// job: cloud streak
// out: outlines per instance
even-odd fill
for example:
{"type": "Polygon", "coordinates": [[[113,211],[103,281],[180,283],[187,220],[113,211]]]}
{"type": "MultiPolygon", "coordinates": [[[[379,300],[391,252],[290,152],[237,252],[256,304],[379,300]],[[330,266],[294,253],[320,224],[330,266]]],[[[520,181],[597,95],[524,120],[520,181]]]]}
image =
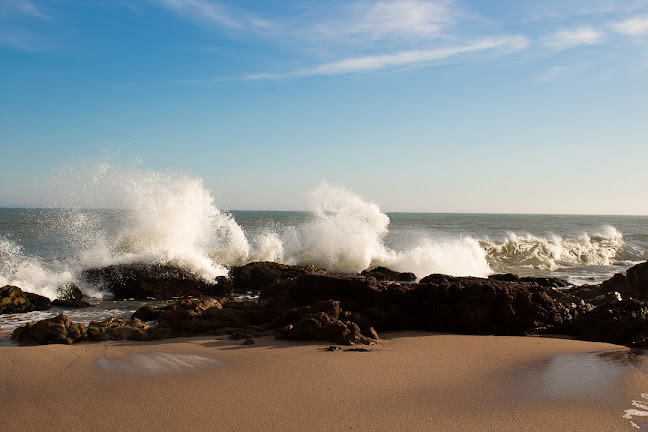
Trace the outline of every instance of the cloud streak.
{"type": "Polygon", "coordinates": [[[325,63],[315,67],[288,73],[271,74],[265,73],[245,76],[246,79],[266,79],[296,77],[304,77],[322,75],[341,75],[359,73],[368,73],[386,69],[419,64],[423,64],[453,58],[465,54],[492,51],[507,52],[518,51],[527,47],[529,43],[525,37],[518,35],[501,37],[485,38],[466,44],[426,50],[413,50],[401,51],[389,54],[355,57],[333,62],[325,63]]]}
{"type": "Polygon", "coordinates": [[[648,15],[644,16],[639,16],[635,17],[622,21],[611,24],[610,27],[613,30],[618,33],[629,36],[640,36],[648,34],[648,15]]]}
{"type": "Polygon", "coordinates": [[[351,4],[344,9],[342,14],[336,17],[316,24],[309,30],[320,37],[327,39],[335,39],[346,38],[371,40],[424,38],[428,39],[439,36],[445,27],[454,21],[455,12],[450,6],[450,2],[446,0],[429,1],[415,0],[391,0],[387,1],[372,2],[362,1],[351,4]]]}
{"type": "Polygon", "coordinates": [[[574,29],[558,31],[549,35],[545,40],[545,45],[557,49],[564,49],[571,48],[582,45],[594,45],[600,43],[603,38],[603,33],[600,31],[590,26],[583,26],[574,29]]]}

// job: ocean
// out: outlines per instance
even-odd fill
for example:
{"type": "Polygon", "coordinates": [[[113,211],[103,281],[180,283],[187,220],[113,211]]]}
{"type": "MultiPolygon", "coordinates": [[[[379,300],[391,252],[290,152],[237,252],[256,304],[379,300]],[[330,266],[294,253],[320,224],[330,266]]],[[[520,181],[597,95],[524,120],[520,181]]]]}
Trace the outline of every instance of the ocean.
{"type": "Polygon", "coordinates": [[[57,286],[74,281],[97,306],[91,310],[59,310],[0,316],[0,331],[10,330],[27,321],[52,316],[62,311],[81,323],[112,316],[127,317],[143,303],[112,298],[102,287],[83,284],[78,278],[80,271],[112,264],[138,262],[161,262],[179,264],[207,280],[226,274],[230,266],[265,260],[291,264],[310,264],[340,273],[355,273],[380,265],[399,271],[413,272],[420,278],[433,273],[484,277],[494,273],[559,277],[573,284],[597,283],[639,262],[648,260],[648,216],[530,215],[417,213],[385,213],[376,205],[342,187],[322,183],[311,195],[311,211],[225,211],[215,208],[213,196],[200,182],[185,176],[159,176],[143,188],[121,189],[120,209],[52,208],[0,208],[0,287],[9,284],[55,299],[57,286]]]}

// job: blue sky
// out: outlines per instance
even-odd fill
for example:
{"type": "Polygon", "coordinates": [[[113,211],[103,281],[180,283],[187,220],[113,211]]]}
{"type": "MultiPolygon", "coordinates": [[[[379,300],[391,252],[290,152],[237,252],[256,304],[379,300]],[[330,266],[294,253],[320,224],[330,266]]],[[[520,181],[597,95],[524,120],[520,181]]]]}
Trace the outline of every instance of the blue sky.
{"type": "Polygon", "coordinates": [[[401,0],[371,1],[308,1],[114,0],[0,0],[0,206],[46,205],[40,185],[61,166],[98,160],[107,152],[124,161],[141,160],[141,167],[160,171],[177,170],[203,179],[222,209],[306,209],[308,192],[323,180],[344,186],[390,211],[635,214],[648,214],[645,192],[648,176],[648,0],[500,1],[401,0]]]}

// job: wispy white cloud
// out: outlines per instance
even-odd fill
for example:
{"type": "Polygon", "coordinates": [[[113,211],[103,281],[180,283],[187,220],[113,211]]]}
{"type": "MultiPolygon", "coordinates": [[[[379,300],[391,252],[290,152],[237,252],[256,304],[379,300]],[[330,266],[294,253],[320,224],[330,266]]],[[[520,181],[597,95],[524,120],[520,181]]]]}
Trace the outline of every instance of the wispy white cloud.
{"type": "Polygon", "coordinates": [[[611,24],[610,27],[613,31],[626,35],[631,36],[639,36],[643,35],[648,34],[648,15],[643,16],[638,16],[624,20],[625,21],[616,22],[611,24]]]}
{"type": "Polygon", "coordinates": [[[443,60],[466,54],[498,50],[504,52],[518,51],[527,47],[529,43],[525,37],[518,35],[501,37],[485,38],[466,44],[426,50],[415,50],[401,51],[391,54],[387,54],[357,57],[322,64],[313,68],[305,69],[287,73],[274,74],[264,73],[245,76],[246,79],[261,79],[314,76],[319,75],[337,75],[374,72],[385,69],[426,63],[443,60]]]}
{"type": "Polygon", "coordinates": [[[545,38],[545,45],[558,49],[564,49],[582,45],[594,45],[601,42],[603,38],[603,32],[590,26],[584,26],[574,29],[558,31],[545,38]]]}
{"type": "Polygon", "coordinates": [[[185,18],[201,24],[225,29],[242,31],[247,29],[265,27],[271,24],[266,21],[240,13],[236,13],[219,3],[206,0],[152,0],[174,13],[185,18]]]}
{"type": "Polygon", "coordinates": [[[425,38],[436,37],[441,33],[445,26],[453,22],[455,11],[451,6],[452,2],[447,0],[387,0],[376,2],[364,1],[347,4],[339,16],[315,24],[311,30],[321,37],[328,38],[365,38],[371,40],[377,40],[391,38],[425,38]]]}

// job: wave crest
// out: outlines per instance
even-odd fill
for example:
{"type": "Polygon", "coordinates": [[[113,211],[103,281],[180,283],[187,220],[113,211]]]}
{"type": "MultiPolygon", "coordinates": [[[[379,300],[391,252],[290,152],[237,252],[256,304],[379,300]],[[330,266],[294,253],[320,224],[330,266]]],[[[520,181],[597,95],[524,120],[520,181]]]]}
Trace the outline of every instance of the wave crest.
{"type": "Polygon", "coordinates": [[[617,256],[627,252],[622,234],[615,227],[609,226],[604,228],[603,232],[594,234],[584,233],[580,237],[563,239],[562,237],[553,235],[549,238],[540,238],[529,234],[521,236],[511,232],[505,241],[499,242],[488,240],[481,240],[480,245],[486,252],[488,261],[496,269],[501,269],[523,267],[549,271],[554,271],[565,267],[583,265],[609,266],[617,263],[617,256]]]}

